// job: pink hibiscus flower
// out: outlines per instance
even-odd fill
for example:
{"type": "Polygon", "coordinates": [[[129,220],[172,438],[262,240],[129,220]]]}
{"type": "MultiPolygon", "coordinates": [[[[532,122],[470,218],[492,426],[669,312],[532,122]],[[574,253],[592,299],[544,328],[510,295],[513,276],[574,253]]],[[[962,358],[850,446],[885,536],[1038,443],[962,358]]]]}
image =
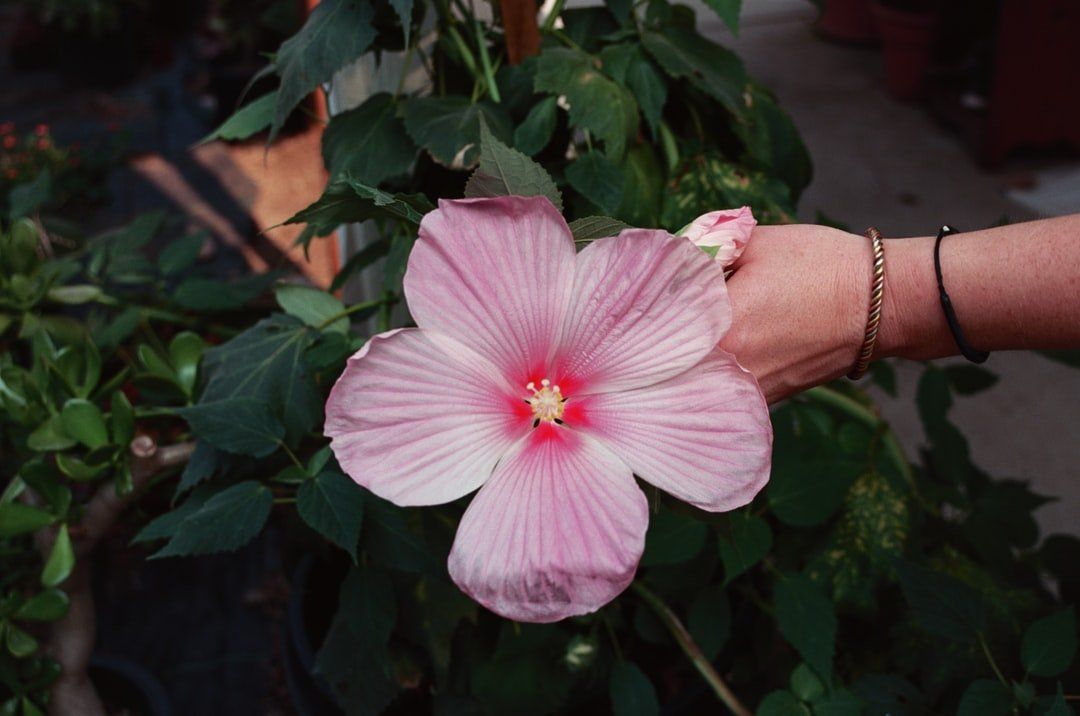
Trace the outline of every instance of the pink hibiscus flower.
{"type": "Polygon", "coordinates": [[[772,433],[765,401],[753,377],[716,346],[731,322],[722,268],[688,241],[657,230],[630,229],[576,252],[571,232],[558,210],[545,198],[504,197],[443,202],[423,219],[404,279],[405,296],[418,327],[376,335],[351,359],[328,399],[325,430],[339,463],[360,485],[401,506],[451,502],[480,488],[461,520],[449,559],[449,573],[461,589],[494,612],[518,621],[547,622],[594,611],[616,597],[631,582],[643,550],[649,506],[633,475],[703,509],[722,512],[747,504],[768,480],[772,433]]]}

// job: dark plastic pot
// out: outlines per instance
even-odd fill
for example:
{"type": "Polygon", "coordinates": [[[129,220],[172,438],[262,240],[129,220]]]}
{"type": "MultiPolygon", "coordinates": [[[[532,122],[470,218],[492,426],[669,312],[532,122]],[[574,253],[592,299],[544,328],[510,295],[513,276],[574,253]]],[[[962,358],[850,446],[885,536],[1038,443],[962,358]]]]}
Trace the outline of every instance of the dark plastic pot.
{"type": "Polygon", "coordinates": [[[323,716],[343,713],[329,684],[314,671],[317,650],[336,608],[337,588],[331,585],[341,583],[341,573],[317,561],[309,555],[302,558],[293,574],[290,597],[287,608],[284,653],[284,668],[287,686],[295,709],[299,716],[323,716]],[[313,624],[313,615],[320,618],[318,624],[313,624]]]}
{"type": "Polygon", "coordinates": [[[815,26],[819,35],[828,40],[849,44],[862,45],[876,44],[878,37],[870,7],[870,0],[825,0],[822,12],[815,26]]]}
{"type": "Polygon", "coordinates": [[[918,99],[923,93],[925,73],[930,63],[937,26],[937,15],[931,10],[898,8],[876,0],[872,6],[879,34],[882,40],[886,85],[889,92],[896,99],[907,101],[918,99]]]}
{"type": "Polygon", "coordinates": [[[154,675],[134,661],[113,656],[94,654],[90,660],[89,675],[94,686],[105,705],[108,713],[123,713],[135,716],[171,716],[172,710],[168,696],[163,687],[154,675]]]}

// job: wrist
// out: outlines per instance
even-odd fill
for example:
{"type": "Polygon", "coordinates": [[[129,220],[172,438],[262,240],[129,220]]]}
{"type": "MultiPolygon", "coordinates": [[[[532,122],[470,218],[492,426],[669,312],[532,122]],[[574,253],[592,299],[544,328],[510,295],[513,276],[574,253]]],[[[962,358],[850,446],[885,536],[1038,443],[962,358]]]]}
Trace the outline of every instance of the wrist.
{"type": "Polygon", "coordinates": [[[926,359],[948,355],[948,327],[941,309],[933,266],[933,237],[886,239],[885,244],[885,262],[886,278],[881,325],[875,358],[900,357],[911,359],[926,359]]]}

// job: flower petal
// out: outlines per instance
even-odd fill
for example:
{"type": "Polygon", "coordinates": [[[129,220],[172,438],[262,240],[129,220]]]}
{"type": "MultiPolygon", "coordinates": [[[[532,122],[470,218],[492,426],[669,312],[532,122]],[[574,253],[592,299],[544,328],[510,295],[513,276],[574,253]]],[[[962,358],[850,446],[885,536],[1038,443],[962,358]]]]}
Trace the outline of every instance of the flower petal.
{"type": "Polygon", "coordinates": [[[658,384],[635,390],[591,396],[585,408],[589,421],[588,429],[624,460],[639,477],[682,500],[708,511],[727,511],[749,503],[768,481],[771,460],[772,428],[766,402],[753,376],[739,366],[733,356],[717,348],[701,363],[682,374],[658,384]]]}
{"type": "Polygon", "coordinates": [[[450,502],[476,489],[489,478],[497,462],[530,427],[530,415],[521,415],[525,406],[507,385],[497,381],[498,372],[486,361],[459,344],[419,329],[401,329],[375,336],[351,358],[327,400],[325,430],[339,464],[356,482],[397,505],[429,505],[450,502]]]}
{"type": "Polygon", "coordinates": [[[572,236],[564,219],[546,197],[507,197],[439,202],[439,208],[427,214],[420,225],[418,241],[412,250],[403,286],[411,313],[421,328],[436,330],[476,350],[499,368],[508,379],[521,386],[534,379],[551,352],[570,294],[575,251],[572,236]]]}
{"type": "Polygon", "coordinates": [[[572,390],[588,393],[634,388],[655,383],[686,371],[709,353],[729,328],[731,313],[722,268],[689,241],[655,230],[630,229],[616,237],[595,241],[578,255],[572,300],[563,329],[554,372],[567,395],[572,390]]]}
{"type": "Polygon", "coordinates": [[[499,465],[491,481],[476,495],[461,521],[449,559],[449,574],[464,592],[499,615],[519,621],[548,622],[591,612],[611,601],[629,585],[643,550],[648,518],[647,500],[623,462],[591,437],[543,423],[499,465]]]}
{"type": "Polygon", "coordinates": [[[713,248],[715,252],[715,260],[725,268],[731,265],[742,253],[750,239],[753,231],[757,224],[749,207],[744,206],[737,209],[721,210],[710,212],[698,217],[679,234],[691,240],[696,246],[713,248]]]}

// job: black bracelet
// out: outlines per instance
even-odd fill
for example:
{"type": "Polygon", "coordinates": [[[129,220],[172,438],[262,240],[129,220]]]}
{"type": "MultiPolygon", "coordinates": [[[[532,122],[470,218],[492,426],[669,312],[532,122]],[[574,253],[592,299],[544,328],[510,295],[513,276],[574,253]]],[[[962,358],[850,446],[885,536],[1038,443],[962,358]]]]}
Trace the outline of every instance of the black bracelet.
{"type": "Polygon", "coordinates": [[[945,224],[938,232],[934,248],[934,264],[941,305],[954,339],[962,355],[968,360],[977,364],[985,362],[989,356],[989,352],[976,349],[967,342],[952,304],[943,282],[940,258],[940,247],[945,236],[960,232],[945,224]]]}

